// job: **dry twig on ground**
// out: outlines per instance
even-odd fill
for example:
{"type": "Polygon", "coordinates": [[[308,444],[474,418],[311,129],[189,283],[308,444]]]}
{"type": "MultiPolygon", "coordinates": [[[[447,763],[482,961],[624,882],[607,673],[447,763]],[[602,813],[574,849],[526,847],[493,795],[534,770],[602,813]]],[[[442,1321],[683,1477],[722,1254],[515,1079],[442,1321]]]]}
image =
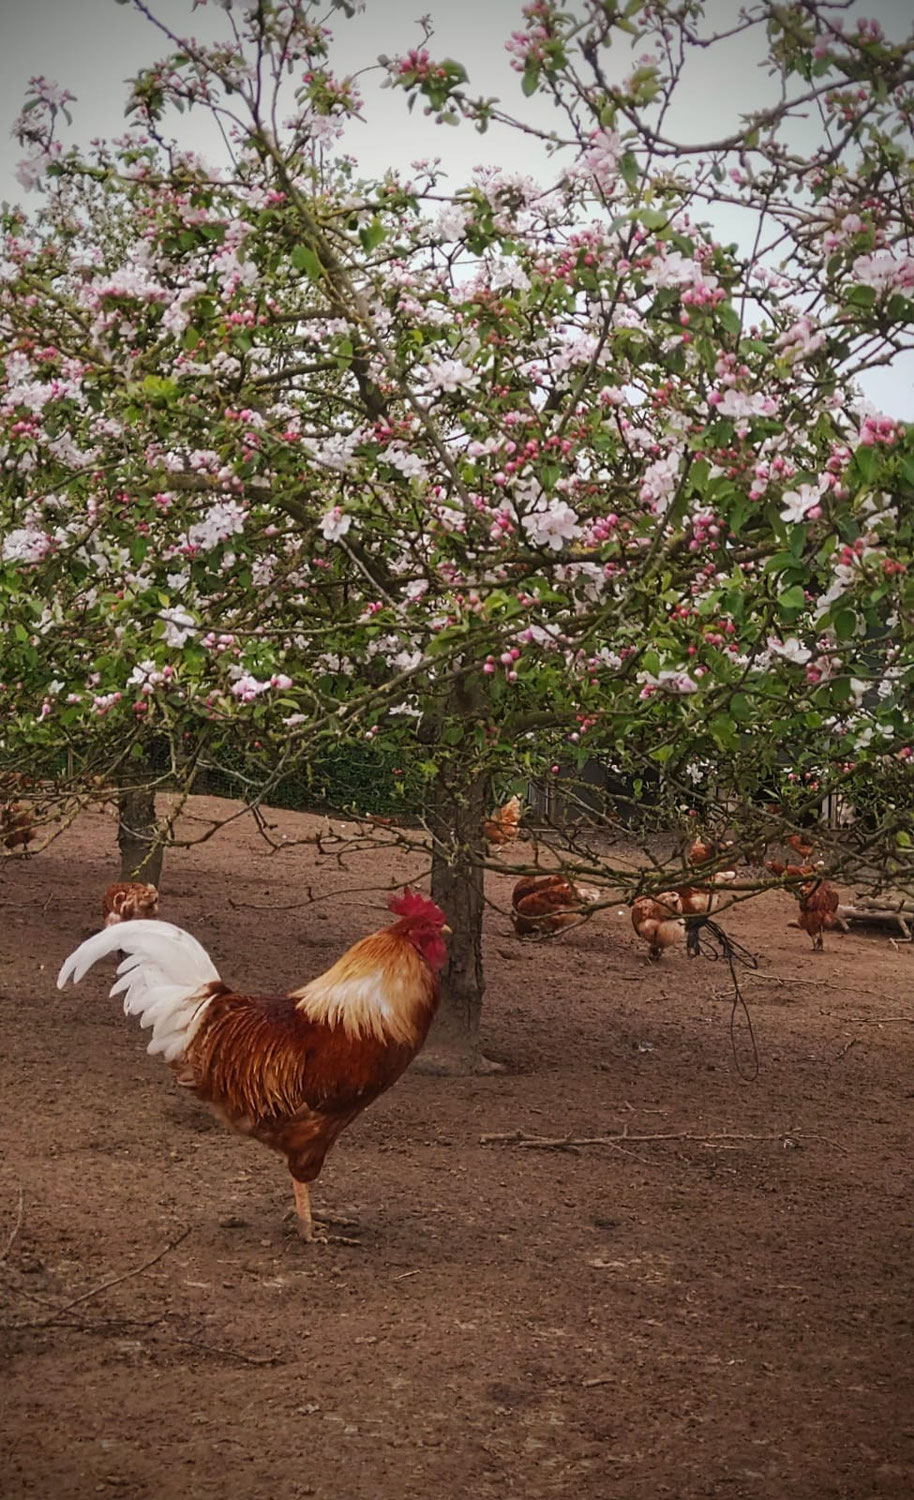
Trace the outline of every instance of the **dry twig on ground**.
{"type": "Polygon", "coordinates": [[[118,1276],[111,1278],[68,1302],[56,1308],[48,1318],[33,1322],[5,1326],[17,1329],[37,1329],[46,1327],[55,1322],[71,1309],[92,1299],[111,1288],[135,1277],[160,1261],[186,1239],[190,1232],[190,1228],[185,1228],[179,1236],[154,1255],[139,1265],[118,1276]]]}
{"type": "Polygon", "coordinates": [[[6,1259],[11,1251],[22,1225],[24,1212],[24,1189],[20,1186],[18,1190],[18,1200],[16,1220],[3,1250],[0,1254],[0,1264],[6,1259]]]}

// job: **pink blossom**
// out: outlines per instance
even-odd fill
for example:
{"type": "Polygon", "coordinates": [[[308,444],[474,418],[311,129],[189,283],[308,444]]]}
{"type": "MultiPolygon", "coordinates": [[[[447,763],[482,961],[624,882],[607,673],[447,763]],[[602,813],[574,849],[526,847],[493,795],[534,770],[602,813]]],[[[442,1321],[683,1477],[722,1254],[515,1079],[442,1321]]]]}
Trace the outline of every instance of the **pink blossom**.
{"type": "Polygon", "coordinates": [[[581,170],[591,177],[599,189],[605,192],[613,190],[618,181],[618,170],[623,151],[621,139],[617,131],[606,129],[593,133],[590,146],[581,154],[581,170]]]}
{"type": "Polygon", "coordinates": [[[261,681],[250,674],[242,674],[231,686],[230,693],[242,702],[247,703],[254,701],[257,697],[268,689],[271,685],[269,681],[261,681]]]}
{"type": "Polygon", "coordinates": [[[875,288],[879,292],[898,290],[909,291],[914,290],[914,255],[883,249],[870,254],[860,256],[853,262],[852,273],[855,282],[875,288]]]}

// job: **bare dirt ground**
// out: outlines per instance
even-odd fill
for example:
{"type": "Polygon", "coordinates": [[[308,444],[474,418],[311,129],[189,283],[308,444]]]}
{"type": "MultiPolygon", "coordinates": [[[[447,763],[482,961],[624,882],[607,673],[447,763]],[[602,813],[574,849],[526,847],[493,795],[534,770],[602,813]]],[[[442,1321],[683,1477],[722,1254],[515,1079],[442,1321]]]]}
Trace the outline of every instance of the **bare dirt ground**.
{"type": "MultiPolygon", "coordinates": [[[[746,980],[762,1070],[754,1083],[740,1078],[731,1048],[729,987],[724,967],[674,951],[652,969],[626,918],[607,912],[553,944],[520,945],[499,912],[488,919],[486,1049],[508,1065],[502,1076],[443,1081],[411,1072],[342,1136],[314,1192],[316,1206],[358,1219],[361,1245],[304,1246],[282,1216],[292,1201],[283,1160],[232,1135],[183,1095],[108,994],[113,964],[61,995],[53,988],[59,962],[97,924],[100,892],[114,873],[114,825],[103,813],[89,815],[42,855],[0,867],[0,1134],[0,1316],[5,1359],[0,1376],[0,1495],[65,1500],[108,1494],[140,1499],[426,1500],[430,1497],[811,1500],[914,1496],[914,1340],[912,1336],[912,1101],[914,1090],[913,950],[876,938],[830,936],[822,957],[786,922],[794,913],[787,895],[769,894],[726,920],[733,933],[761,955],[761,973],[746,980]],[[629,1138],[563,1152],[481,1141],[483,1134],[629,1138]]],[[[382,919],[382,897],[354,892],[373,878],[403,879],[415,869],[402,855],[359,856],[343,871],[308,847],[271,857],[246,817],[206,844],[168,857],[161,911],[202,938],[226,978],[265,991],[301,984],[382,919]],[[297,901],[308,887],[340,896],[300,910],[258,910],[297,901]]],[[[273,821],[292,834],[310,820],[283,811],[273,821]]],[[[490,894],[504,902],[510,882],[493,879],[490,894]]]]}

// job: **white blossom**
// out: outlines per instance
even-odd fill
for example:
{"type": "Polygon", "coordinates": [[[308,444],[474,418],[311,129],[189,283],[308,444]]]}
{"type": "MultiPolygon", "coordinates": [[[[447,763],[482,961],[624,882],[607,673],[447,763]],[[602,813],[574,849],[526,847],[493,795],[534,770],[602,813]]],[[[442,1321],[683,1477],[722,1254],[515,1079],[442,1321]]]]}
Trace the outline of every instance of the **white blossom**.
{"type": "Polygon", "coordinates": [[[722,416],[739,419],[757,415],[775,415],[778,410],[777,401],[772,397],[760,392],[745,393],[731,388],[725,391],[716,403],[715,411],[722,416]]]}
{"type": "Polygon", "coordinates": [[[195,637],[198,633],[194,617],[181,607],[174,607],[160,611],[158,618],[166,623],[164,639],[166,644],[172,647],[182,647],[187,640],[195,637]]]}
{"type": "Polygon", "coordinates": [[[641,500],[650,506],[655,513],[664,509],[675,493],[679,480],[680,452],[675,450],[648,466],[643,477],[640,493],[641,500]]]}
{"type": "Polygon", "coordinates": [[[384,452],[385,461],[398,470],[405,478],[424,478],[427,474],[426,466],[419,454],[409,451],[402,443],[391,443],[384,452]]]}
{"type": "Polygon", "coordinates": [[[469,212],[460,205],[455,203],[449,203],[442,207],[432,225],[433,232],[447,242],[455,242],[462,237],[469,219],[469,212]]]}
{"type": "Polygon", "coordinates": [[[796,491],[785,491],[782,497],[783,507],[780,512],[781,519],[789,523],[795,523],[802,522],[812,510],[819,506],[821,501],[821,494],[819,488],[803,482],[796,491]]]}
{"type": "Polygon", "coordinates": [[[553,551],[561,551],[566,543],[579,536],[582,530],[577,515],[565,501],[552,499],[546,504],[524,516],[521,523],[533,544],[549,546],[553,551]]]}
{"type": "Polygon", "coordinates": [[[472,387],[478,383],[478,374],[458,359],[449,359],[430,363],[426,371],[426,382],[428,390],[433,392],[439,390],[447,392],[454,392],[462,387],[472,387]]]}
{"type": "Polygon", "coordinates": [[[860,284],[870,286],[881,292],[892,290],[914,290],[914,256],[883,248],[871,254],[858,257],[852,265],[853,279],[860,284]]]}
{"type": "Polygon", "coordinates": [[[353,522],[353,517],[349,514],[343,512],[341,507],[336,506],[322,517],[320,524],[320,529],[326,540],[334,542],[339,540],[349,532],[353,522]]]}
{"type": "Polygon", "coordinates": [[[244,506],[233,500],[218,502],[209,509],[203,519],[190,527],[187,536],[188,543],[207,552],[231,536],[243,532],[247,512],[244,506]]]}
{"type": "Polygon", "coordinates": [[[782,642],[773,637],[768,637],[767,644],[769,652],[797,665],[805,665],[811,658],[813,654],[811,650],[801,645],[796,637],[791,637],[782,642]]]}
{"type": "Polygon", "coordinates": [[[31,563],[40,561],[46,554],[52,545],[51,538],[43,531],[29,527],[15,529],[7,534],[2,543],[2,560],[6,562],[20,562],[31,563]]]}

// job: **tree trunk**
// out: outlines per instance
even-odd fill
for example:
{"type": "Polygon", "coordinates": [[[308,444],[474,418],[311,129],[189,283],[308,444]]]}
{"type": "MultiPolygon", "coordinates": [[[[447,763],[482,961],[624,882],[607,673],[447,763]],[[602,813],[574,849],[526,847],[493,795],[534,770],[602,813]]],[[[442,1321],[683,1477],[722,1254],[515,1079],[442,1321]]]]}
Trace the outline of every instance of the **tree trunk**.
{"type": "MultiPolygon", "coordinates": [[[[434,804],[429,819],[432,841],[431,895],[444,911],[453,935],[448,940],[449,960],[441,980],[441,1004],[428,1041],[418,1060],[419,1070],[440,1074],[462,1074],[496,1070],[497,1065],[486,1060],[480,1049],[479,1033],[484,987],[482,952],[482,930],[484,907],[483,822],[488,810],[489,781],[485,774],[467,776],[466,759],[461,766],[461,746],[441,747],[442,758],[434,790],[434,804]]],[[[476,707],[471,688],[462,683],[452,694],[450,723],[470,720],[476,707]]]]}
{"type": "Polygon", "coordinates": [[[143,784],[123,786],[118,793],[118,841],[120,852],[120,871],[122,880],[141,880],[159,886],[164,850],[156,825],[155,793],[153,787],[143,784]]]}

